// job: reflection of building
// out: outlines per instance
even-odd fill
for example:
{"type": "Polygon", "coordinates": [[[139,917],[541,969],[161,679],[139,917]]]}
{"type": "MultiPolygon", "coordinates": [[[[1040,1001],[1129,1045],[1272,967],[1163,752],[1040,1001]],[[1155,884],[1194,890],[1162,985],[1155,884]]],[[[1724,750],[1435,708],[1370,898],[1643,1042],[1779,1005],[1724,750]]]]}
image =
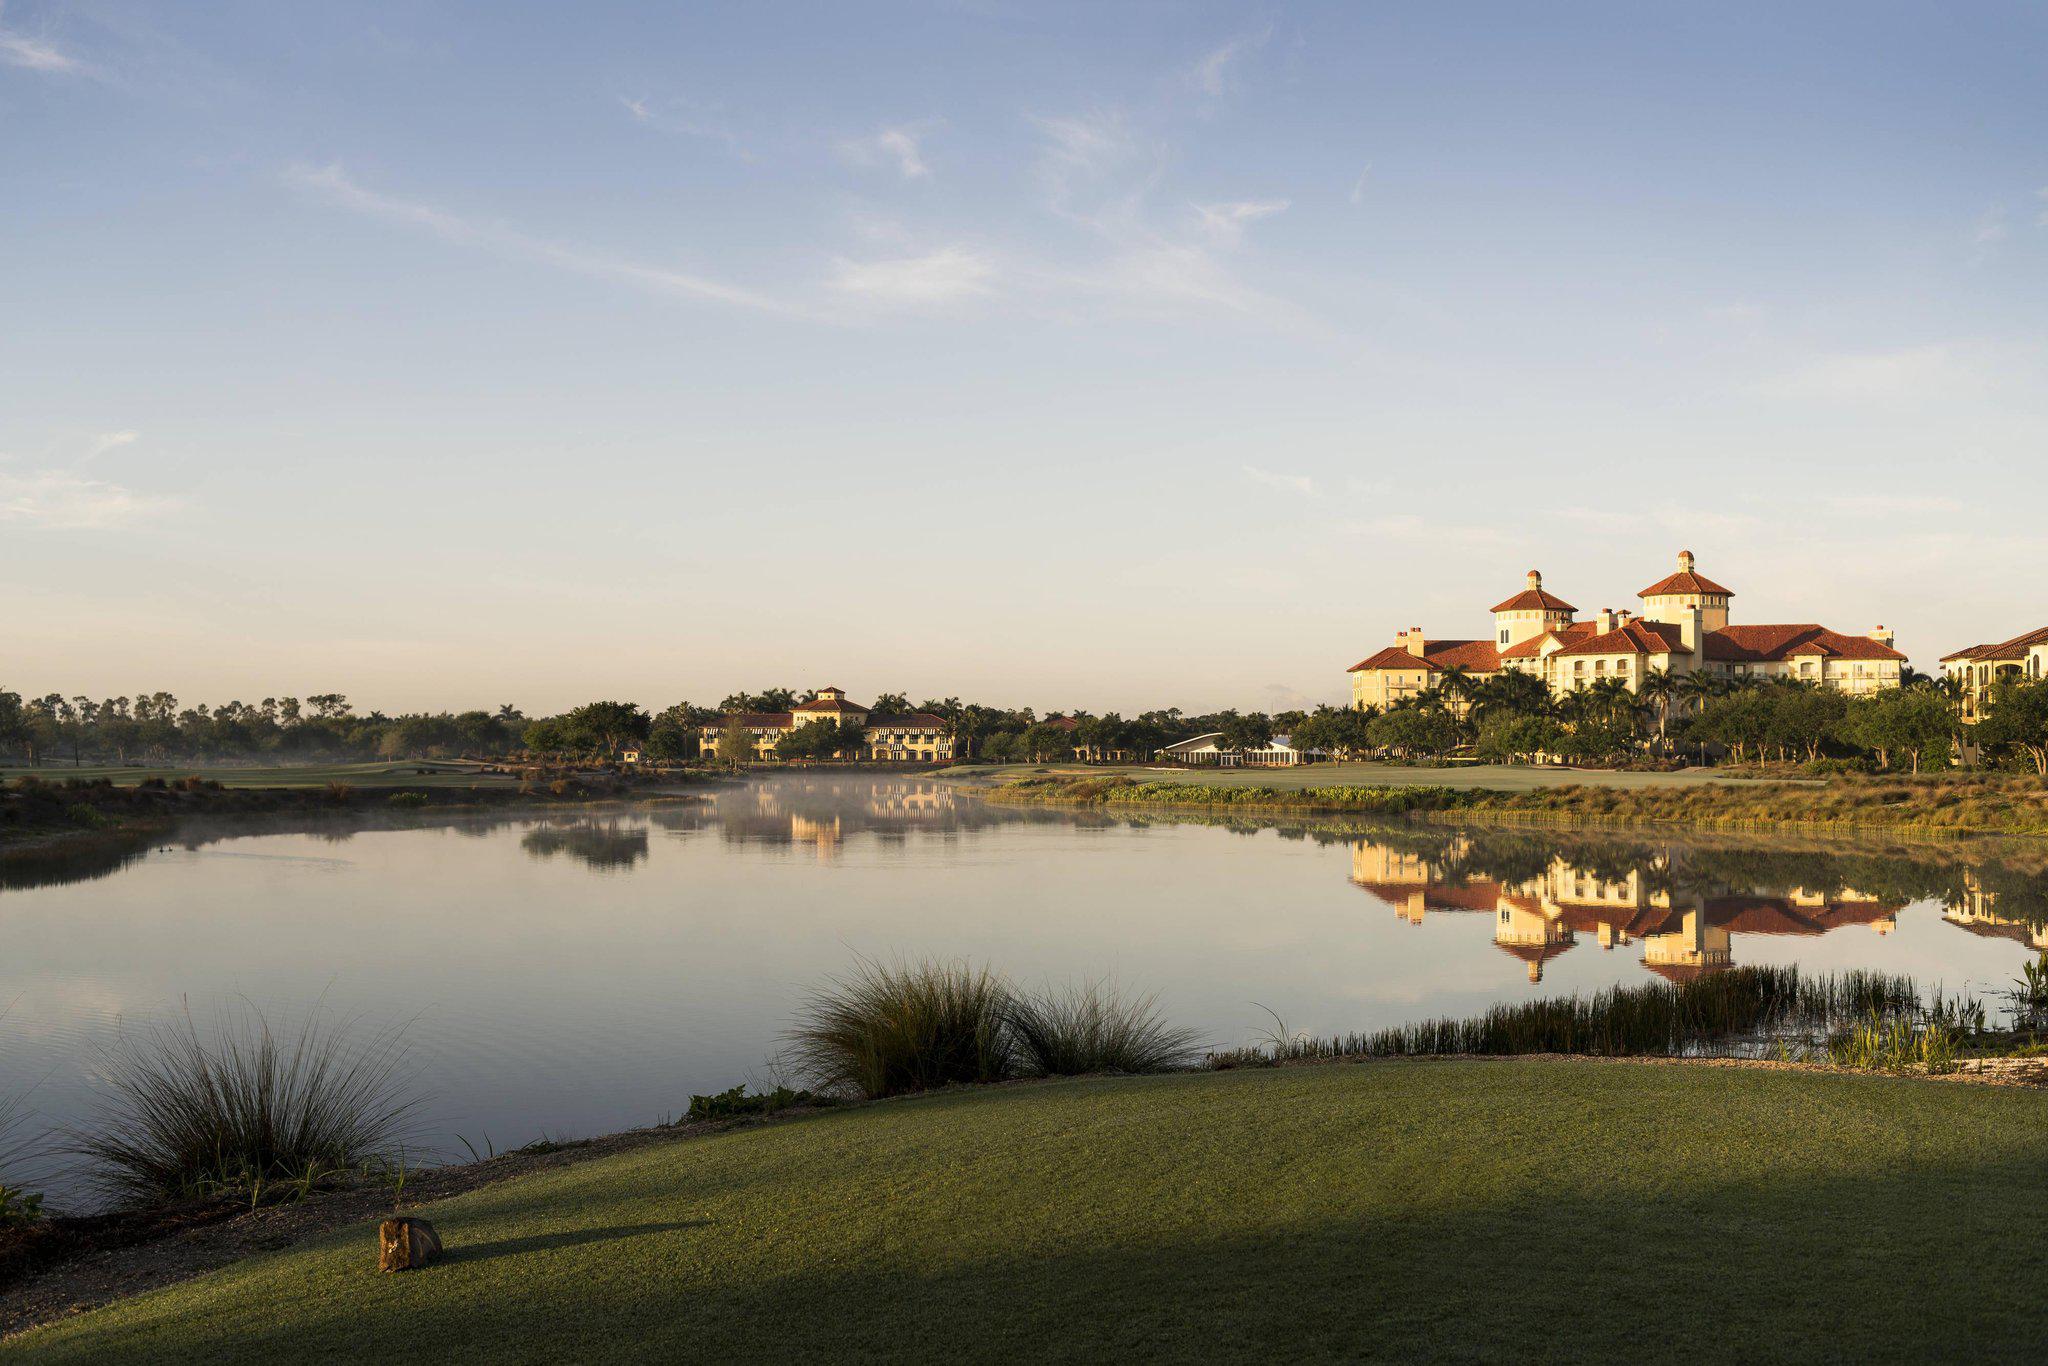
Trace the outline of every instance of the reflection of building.
{"type": "Polygon", "coordinates": [[[1470,840],[1460,835],[1432,856],[1400,851],[1366,838],[1354,841],[1352,882],[1394,907],[1401,917],[1419,926],[1429,913],[1484,913],[1490,917],[1495,945],[1526,964],[1531,983],[1541,981],[1545,965],[1588,935],[1605,950],[1641,941],[1644,967],[1673,981],[1689,980],[1732,966],[1734,935],[1819,935],[1850,924],[1869,925],[1882,935],[1893,929],[1898,904],[1852,889],[1824,893],[1797,886],[1736,894],[1693,887],[1684,880],[1681,851],[1665,849],[1623,868],[1591,869],[1554,854],[1532,869],[1522,860],[1511,875],[1489,874],[1470,840]]]}
{"type": "Polygon", "coordinates": [[[1986,889],[1974,871],[1965,870],[1963,874],[1964,889],[1959,900],[1951,902],[1944,911],[1944,919],[1974,934],[2007,938],[2036,950],[2048,952],[2048,923],[2001,914],[1997,909],[2000,894],[1986,889]]]}
{"type": "Polygon", "coordinates": [[[878,761],[951,762],[954,743],[945,718],[928,713],[895,714],[876,712],[848,700],[843,689],[828,686],[787,713],[730,713],[700,727],[700,743],[707,753],[715,751],[726,728],[736,720],[753,740],[756,759],[775,759],[777,742],[785,735],[812,723],[863,726],[867,753],[861,757],[878,761]]]}
{"type": "Polygon", "coordinates": [[[1816,624],[1731,625],[1731,590],[1697,573],[1691,552],[1679,553],[1676,572],[1639,591],[1643,613],[1603,610],[1581,621],[1575,607],[1543,589],[1541,573],[1529,571],[1525,589],[1492,608],[1494,631],[1488,640],[1427,639],[1419,625],[1398,633],[1395,644],[1351,666],[1353,705],[1384,708],[1440,683],[1454,669],[1474,683],[1510,670],[1539,678],[1558,694],[1614,679],[1636,692],[1652,669],[1675,675],[1700,671],[1722,678],[1749,676],[1797,679],[1860,694],[1897,686],[1905,656],[1892,647],[1892,634],[1881,627],[1865,636],[1845,635],[1816,624]]]}
{"type": "Polygon", "coordinates": [[[1999,643],[1976,645],[1943,657],[1941,663],[1945,674],[1961,683],[1960,715],[1965,722],[1973,723],[1981,718],[1986,700],[1995,686],[2006,681],[2037,681],[2048,675],[2048,627],[2043,627],[1999,643]]]}

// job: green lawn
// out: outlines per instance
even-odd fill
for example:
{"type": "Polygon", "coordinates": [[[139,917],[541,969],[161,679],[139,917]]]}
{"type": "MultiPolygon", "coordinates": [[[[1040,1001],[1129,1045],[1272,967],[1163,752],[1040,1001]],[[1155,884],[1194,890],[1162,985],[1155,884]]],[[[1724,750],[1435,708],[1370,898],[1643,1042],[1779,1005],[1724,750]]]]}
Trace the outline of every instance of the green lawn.
{"type": "Polygon", "coordinates": [[[2048,1270],[2048,1093],[1907,1080],[1743,1069],[1558,1062],[1405,1062],[1018,1086],[896,1102],[657,1146],[484,1189],[427,1209],[452,1247],[451,1260],[415,1275],[379,1276],[369,1227],[55,1325],[9,1344],[29,1359],[57,1361],[624,1361],[658,1359],[1447,1359],[2040,1359],[2048,1347],[2039,1289],[2048,1270]]]}
{"type": "Polygon", "coordinates": [[[1440,768],[1378,763],[1323,763],[1283,768],[1175,768],[1131,766],[1033,765],[962,766],[941,771],[941,776],[979,783],[1000,783],[1023,777],[1054,775],[1101,778],[1123,775],[1142,781],[1171,781],[1224,785],[1244,785],[1290,790],[1312,787],[1426,786],[1520,792],[1570,785],[1647,789],[1756,782],[1752,779],[1726,777],[1707,770],[1676,772],[1628,772],[1482,764],[1459,764],[1440,768]]]}
{"type": "Polygon", "coordinates": [[[463,760],[409,760],[303,765],[195,767],[179,766],[145,768],[110,765],[73,766],[56,762],[36,768],[0,767],[0,781],[30,774],[48,782],[106,778],[120,786],[130,786],[152,777],[174,779],[193,776],[214,780],[229,788],[324,787],[333,782],[365,787],[388,786],[413,787],[516,783],[517,778],[488,776],[480,773],[481,765],[463,760]],[[418,770],[432,770],[423,776],[418,770]]]}

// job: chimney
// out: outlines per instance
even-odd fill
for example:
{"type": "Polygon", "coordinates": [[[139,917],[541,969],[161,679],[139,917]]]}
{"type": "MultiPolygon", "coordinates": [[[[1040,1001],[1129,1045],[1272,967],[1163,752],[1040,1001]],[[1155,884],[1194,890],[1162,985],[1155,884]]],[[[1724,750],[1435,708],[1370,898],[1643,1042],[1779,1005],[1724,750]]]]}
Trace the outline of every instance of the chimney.
{"type": "Polygon", "coordinates": [[[1695,558],[1692,552],[1688,550],[1681,550],[1677,557],[1677,567],[1680,572],[1689,573],[1694,571],[1695,563],[1695,558]]]}
{"type": "Polygon", "coordinates": [[[1894,632],[1881,624],[1868,633],[1870,639],[1889,648],[1894,646],[1894,632]]]}
{"type": "Polygon", "coordinates": [[[1409,654],[1419,657],[1425,653],[1425,644],[1422,627],[1418,625],[1412,627],[1399,639],[1409,654]]]}
{"type": "Polygon", "coordinates": [[[1595,613],[1596,633],[1601,634],[1606,634],[1616,629],[1615,612],[1603,606],[1595,613]]]}
{"type": "Polygon", "coordinates": [[[1617,609],[1615,614],[1617,626],[1625,626],[1634,616],[1633,612],[1629,609],[1617,609]]]}
{"type": "Polygon", "coordinates": [[[1695,604],[1684,609],[1678,622],[1681,645],[1687,653],[1693,656],[1694,667],[1698,667],[1702,658],[1703,632],[1702,609],[1695,604]]]}

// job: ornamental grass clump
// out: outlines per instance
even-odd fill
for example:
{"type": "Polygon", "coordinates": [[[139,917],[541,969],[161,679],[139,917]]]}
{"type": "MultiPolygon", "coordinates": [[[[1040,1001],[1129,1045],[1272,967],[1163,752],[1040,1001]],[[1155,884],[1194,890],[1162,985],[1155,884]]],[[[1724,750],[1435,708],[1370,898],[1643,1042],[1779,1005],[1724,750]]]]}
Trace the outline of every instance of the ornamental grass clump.
{"type": "Polygon", "coordinates": [[[1194,1030],[1168,1025],[1158,1014],[1155,996],[1127,997],[1100,982],[1078,987],[1051,988],[1037,996],[1014,999],[1008,1016],[1019,1066],[1026,1075],[1067,1076],[1100,1073],[1146,1073],[1173,1070],[1191,1065],[1199,1056],[1198,1036],[1194,1030]]]}
{"type": "Polygon", "coordinates": [[[847,976],[832,980],[808,1002],[791,1034],[787,1062],[817,1088],[876,1098],[950,1086],[998,1081],[1014,1075],[1014,1048],[1008,1018],[1015,996],[1006,981],[991,971],[962,963],[929,961],[891,966],[863,958],[847,976]]]}
{"type": "Polygon", "coordinates": [[[141,1205],[234,1192],[259,1198],[268,1190],[307,1189],[334,1172],[388,1164],[412,1136],[411,1121],[422,1099],[411,1089],[402,1025],[356,1040],[347,1024],[328,1027],[311,1014],[293,1035],[280,1037],[255,1008],[226,1014],[204,1034],[189,1014],[126,1038],[105,1050],[100,1069],[110,1095],[92,1129],[72,1132],[67,1149],[85,1162],[90,1182],[116,1204],[141,1205]]]}

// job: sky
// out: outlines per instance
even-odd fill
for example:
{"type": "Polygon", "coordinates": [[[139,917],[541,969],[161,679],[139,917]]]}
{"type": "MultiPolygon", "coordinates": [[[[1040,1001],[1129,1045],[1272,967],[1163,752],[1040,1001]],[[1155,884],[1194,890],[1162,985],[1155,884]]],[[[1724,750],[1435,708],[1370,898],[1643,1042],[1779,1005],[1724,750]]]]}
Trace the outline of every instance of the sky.
{"type": "Polygon", "coordinates": [[[738,688],[838,686],[1059,710],[1272,709],[1347,698],[1346,668],[1416,623],[1436,637],[1480,637],[1530,567],[1582,610],[1627,606],[1686,549],[1735,593],[1734,620],[1891,628],[1915,662],[2048,623],[2042,560],[2048,457],[2048,8],[2035,4],[897,4],[166,3],[6,0],[0,11],[0,576],[0,685],[26,694],[173,691],[189,702],[335,691],[384,710],[518,704],[536,715],[596,697],[709,704],[738,688]]]}

